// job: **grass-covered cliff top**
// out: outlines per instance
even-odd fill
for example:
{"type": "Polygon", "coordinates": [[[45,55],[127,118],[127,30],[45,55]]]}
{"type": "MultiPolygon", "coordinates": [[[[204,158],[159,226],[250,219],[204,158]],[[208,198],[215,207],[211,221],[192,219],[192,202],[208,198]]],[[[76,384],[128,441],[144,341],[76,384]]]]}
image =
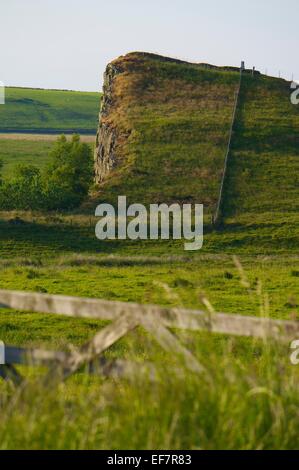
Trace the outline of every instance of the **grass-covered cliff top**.
{"type": "Polygon", "coordinates": [[[112,64],[117,73],[112,83],[111,100],[108,112],[102,118],[102,122],[117,130],[120,136],[117,142],[116,153],[119,164],[101,189],[100,197],[111,201],[121,194],[126,194],[130,200],[147,203],[156,202],[201,202],[210,210],[215,206],[221,177],[236,89],[238,84],[239,76],[237,69],[226,71],[205,65],[196,65],[160,57],[151,54],[133,53],[115,60],[112,64]]]}

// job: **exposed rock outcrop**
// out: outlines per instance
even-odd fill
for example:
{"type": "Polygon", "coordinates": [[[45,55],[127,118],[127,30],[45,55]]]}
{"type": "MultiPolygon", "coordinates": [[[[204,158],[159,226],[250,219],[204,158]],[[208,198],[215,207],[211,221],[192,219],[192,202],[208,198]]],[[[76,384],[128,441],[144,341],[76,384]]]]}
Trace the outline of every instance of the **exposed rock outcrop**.
{"type": "Polygon", "coordinates": [[[113,85],[115,77],[122,71],[112,64],[108,64],[104,75],[103,96],[102,95],[101,109],[99,119],[99,126],[97,134],[95,154],[95,179],[97,183],[102,182],[116,164],[117,162],[116,149],[118,137],[118,132],[116,128],[108,118],[110,110],[113,104],[113,85]]]}

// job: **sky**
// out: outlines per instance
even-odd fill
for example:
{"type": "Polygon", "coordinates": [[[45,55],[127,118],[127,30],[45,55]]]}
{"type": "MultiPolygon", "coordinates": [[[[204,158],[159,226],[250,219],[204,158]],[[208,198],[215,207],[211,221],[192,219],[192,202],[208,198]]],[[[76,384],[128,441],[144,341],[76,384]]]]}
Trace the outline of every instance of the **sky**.
{"type": "Polygon", "coordinates": [[[7,86],[16,86],[99,91],[102,86],[103,73],[107,63],[117,57],[132,51],[152,52],[193,62],[206,62],[214,64],[239,66],[244,59],[247,67],[255,66],[259,70],[274,76],[280,75],[288,80],[299,79],[298,45],[299,7],[298,0],[187,0],[4,0],[0,0],[0,80],[7,86]]]}

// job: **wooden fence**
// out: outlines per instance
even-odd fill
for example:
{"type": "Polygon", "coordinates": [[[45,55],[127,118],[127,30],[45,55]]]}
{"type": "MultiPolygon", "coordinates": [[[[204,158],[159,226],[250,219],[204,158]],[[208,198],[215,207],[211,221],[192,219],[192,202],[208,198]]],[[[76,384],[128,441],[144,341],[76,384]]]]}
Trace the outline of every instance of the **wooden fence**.
{"type": "Polygon", "coordinates": [[[183,362],[186,367],[196,373],[203,373],[205,369],[188,349],[184,347],[170,329],[182,329],[194,331],[204,330],[223,334],[259,338],[271,338],[278,341],[291,341],[299,337],[299,322],[276,320],[232,314],[217,313],[212,314],[199,310],[191,310],[180,308],[169,308],[152,305],[141,305],[133,303],[118,302],[96,299],[0,290],[0,308],[5,308],[47,314],[60,314],[72,317],[105,320],[111,322],[106,326],[101,328],[93,338],[81,347],[67,352],[60,352],[42,349],[31,349],[9,346],[5,346],[4,354],[5,358],[5,364],[0,366],[0,376],[6,379],[11,379],[18,384],[24,380],[13,365],[19,364],[36,365],[49,365],[50,369],[45,378],[45,383],[49,384],[65,379],[87,364],[90,372],[97,372],[107,376],[130,376],[144,372],[152,374],[154,370],[152,364],[139,364],[120,360],[112,361],[101,357],[102,353],[136,327],[141,326],[166,350],[176,355],[179,360],[183,362]]]}

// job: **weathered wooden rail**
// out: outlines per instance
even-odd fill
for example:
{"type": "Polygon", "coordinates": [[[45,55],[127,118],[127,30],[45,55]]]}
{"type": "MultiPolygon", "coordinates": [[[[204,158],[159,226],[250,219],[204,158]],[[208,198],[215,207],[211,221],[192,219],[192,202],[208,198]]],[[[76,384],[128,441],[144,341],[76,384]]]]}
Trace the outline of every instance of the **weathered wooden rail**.
{"type": "Polygon", "coordinates": [[[80,348],[69,352],[59,352],[40,349],[28,349],[10,346],[5,346],[5,365],[0,366],[0,376],[12,379],[17,383],[23,380],[13,366],[15,364],[42,365],[50,365],[50,370],[46,378],[47,383],[66,378],[77,371],[85,364],[93,364],[90,368],[104,375],[112,375],[116,376],[136,374],[143,369],[152,373],[152,365],[140,365],[121,360],[111,361],[99,356],[116,342],[139,325],[149,332],[162,347],[178,357],[191,370],[197,372],[203,372],[204,368],[191,353],[179,341],[169,329],[184,329],[194,331],[205,330],[215,333],[260,338],[270,338],[280,341],[291,341],[299,337],[299,322],[293,321],[272,320],[272,319],[221,313],[210,314],[200,310],[191,310],[180,308],[171,308],[95,299],[12,291],[0,290],[0,308],[4,308],[48,314],[58,314],[81,318],[89,318],[110,321],[108,325],[104,327],[89,341],[80,348]]]}

